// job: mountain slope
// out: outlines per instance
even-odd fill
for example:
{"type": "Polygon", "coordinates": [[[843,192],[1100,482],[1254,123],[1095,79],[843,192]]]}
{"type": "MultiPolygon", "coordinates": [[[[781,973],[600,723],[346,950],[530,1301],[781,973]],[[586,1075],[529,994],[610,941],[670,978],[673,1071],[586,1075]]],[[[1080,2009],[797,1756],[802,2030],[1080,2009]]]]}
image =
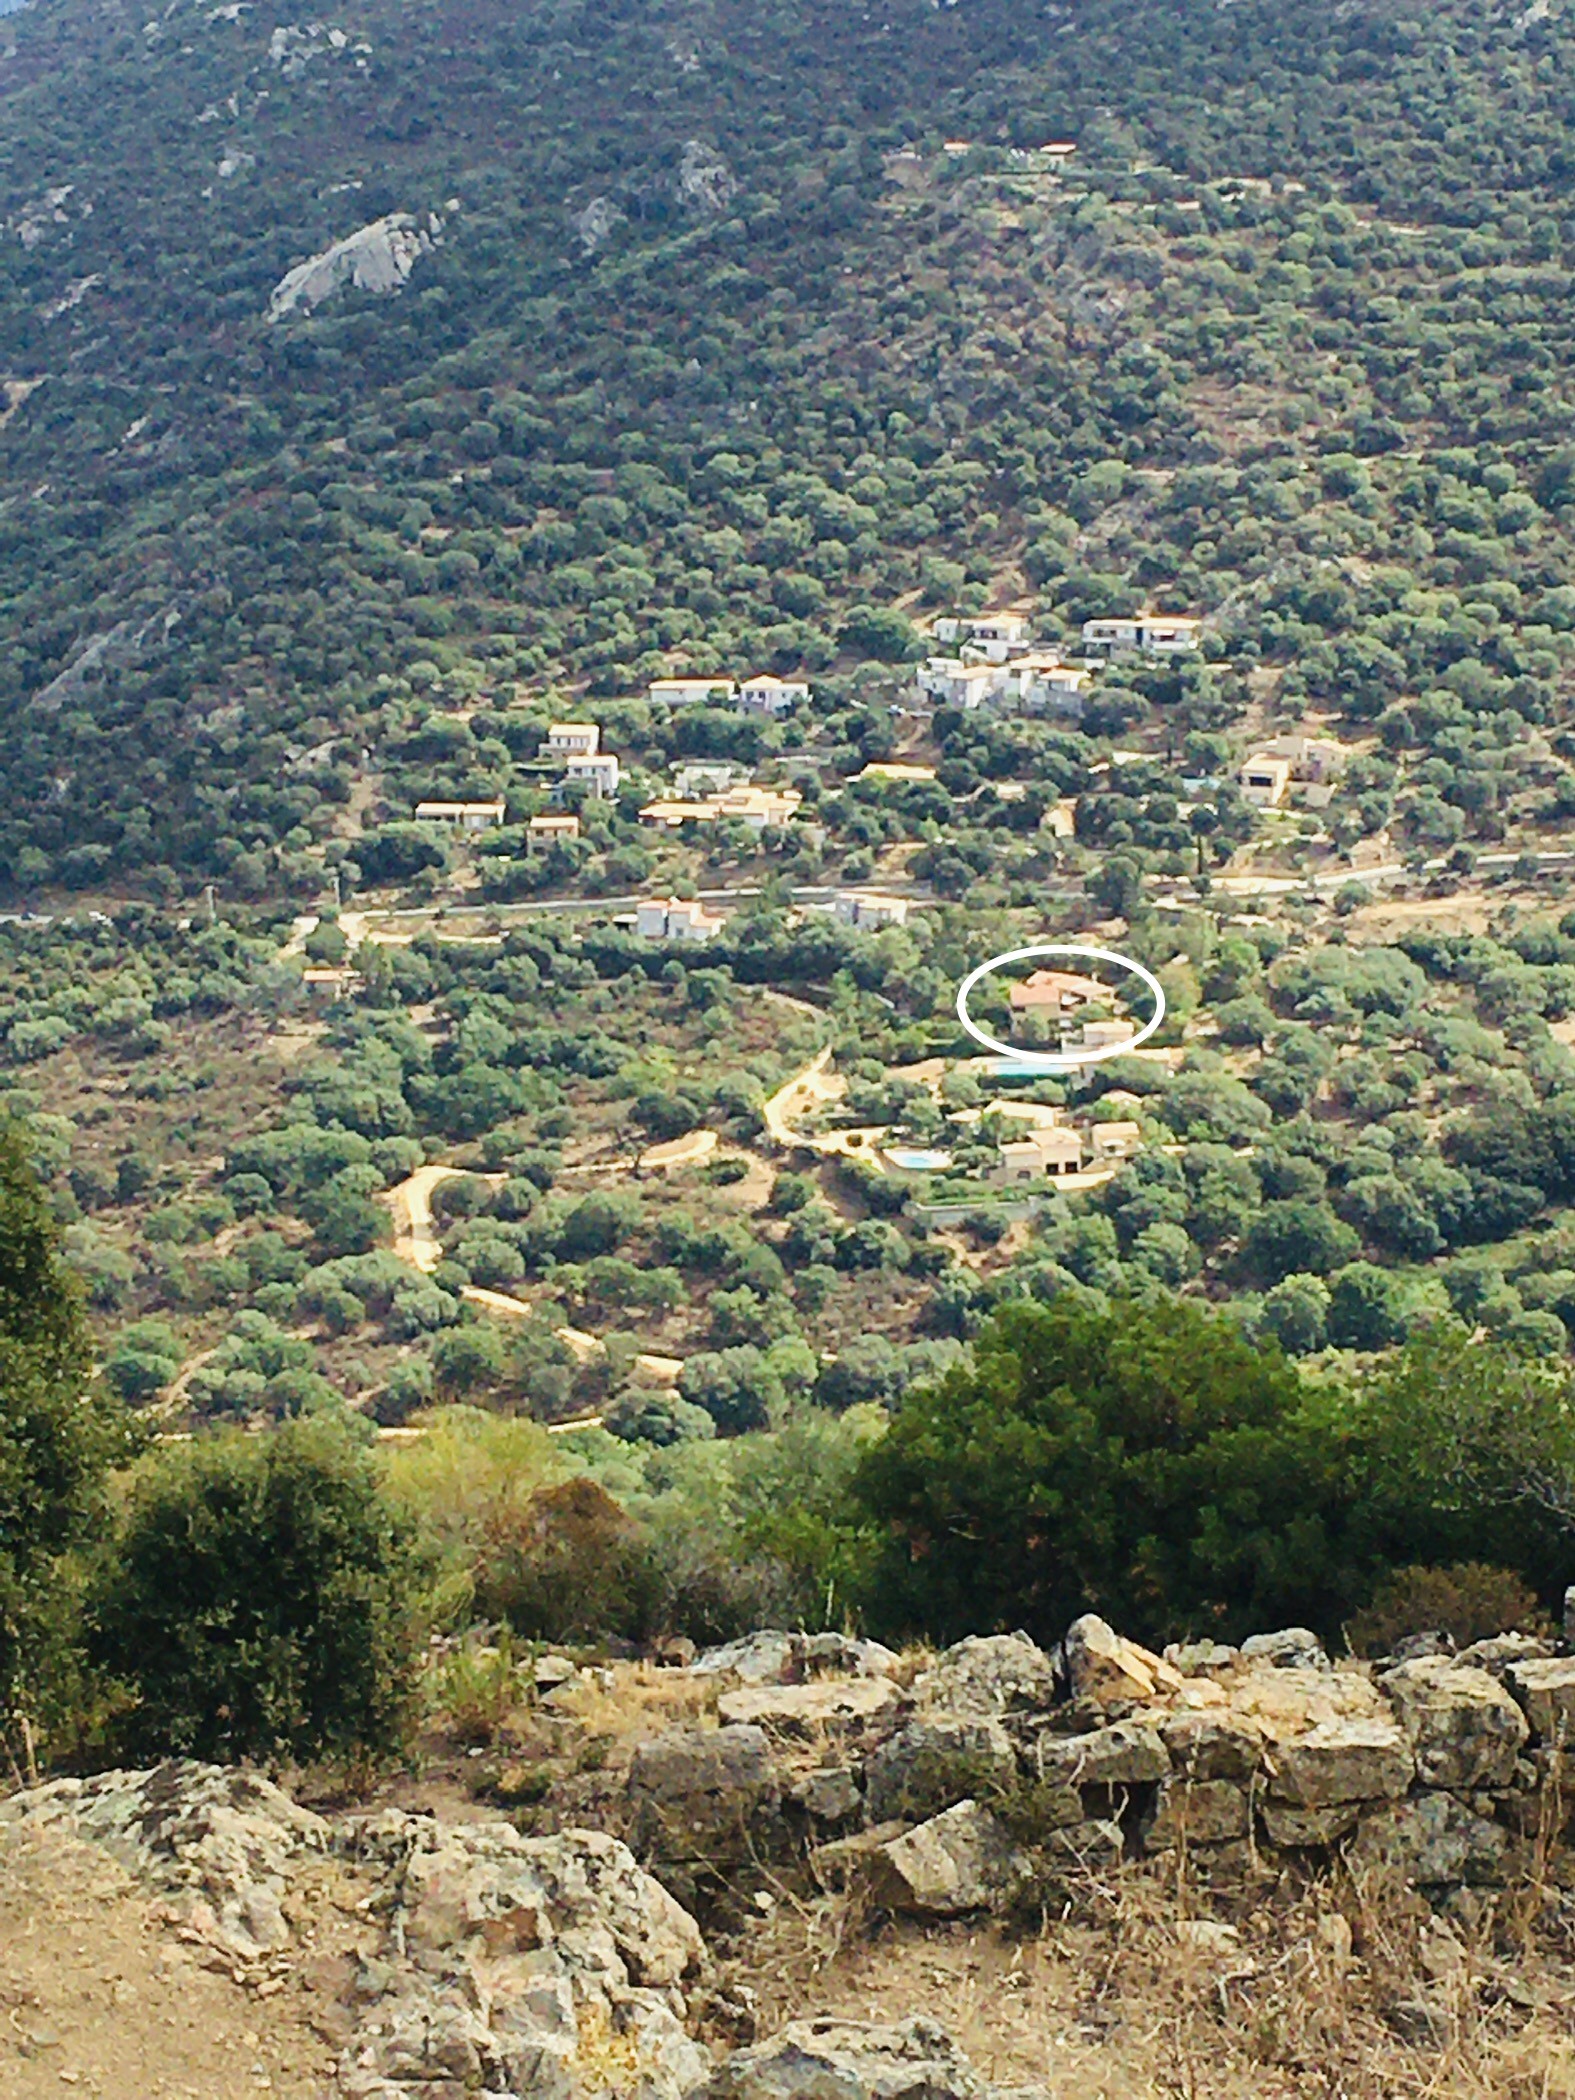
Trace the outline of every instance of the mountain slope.
{"type": "MultiPolygon", "coordinates": [[[[1149,593],[1221,612],[1222,649],[1369,716],[1469,659],[1485,668],[1466,705],[1546,721],[1562,713],[1568,572],[1570,23],[1453,0],[1420,23],[1395,8],[1096,2],[1030,16],[1006,4],[837,6],[367,6],[309,25],[268,6],[175,5],[160,15],[51,0],[0,30],[0,363],[11,409],[0,432],[0,694],[19,722],[5,752],[0,863],[22,883],[225,879],[242,852],[323,833],[325,796],[280,780],[286,749],[341,735],[367,745],[419,719],[434,675],[460,693],[570,677],[612,694],[677,661],[829,665],[905,654],[912,596],[1026,595],[1050,628],[1149,593]],[[397,295],[345,289],[272,320],[269,300],[294,266],[393,214],[419,253],[397,295]],[[1056,138],[1078,143],[1066,172],[1030,150],[1056,138]]],[[[508,752],[477,739],[454,785],[507,788],[508,752]]]]}

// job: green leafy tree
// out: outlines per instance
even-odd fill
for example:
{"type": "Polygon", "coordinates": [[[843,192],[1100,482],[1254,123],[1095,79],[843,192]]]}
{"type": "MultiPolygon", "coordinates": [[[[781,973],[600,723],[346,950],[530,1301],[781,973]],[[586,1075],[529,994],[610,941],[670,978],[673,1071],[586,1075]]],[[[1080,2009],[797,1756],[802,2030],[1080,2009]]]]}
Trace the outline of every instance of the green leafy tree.
{"type": "Polygon", "coordinates": [[[161,1453],[138,1481],[118,1537],[98,1574],[89,1616],[95,1658],[126,1688],[127,1706],[117,1726],[121,1748],[137,1756],[190,1755],[219,1759],[393,1752],[405,1738],[411,1716],[418,1642],[422,1571],[411,1531],[383,1495],[373,1458],[341,1428],[321,1421],[298,1421],[257,1439],[226,1431],[161,1453]]]}
{"type": "Polygon", "coordinates": [[[131,1453],[129,1421],[109,1393],[90,1384],[91,1354],[77,1285],[61,1259],[59,1236],[16,1130],[0,1129],[0,1732],[8,1732],[11,1716],[49,1716],[64,1681],[51,1681],[51,1670],[69,1673],[70,1557],[102,1524],[106,1483],[111,1467],[131,1453]]]}
{"type": "Polygon", "coordinates": [[[1293,1619],[1328,1624],[1346,1588],[1336,1544],[1343,1512],[1339,1457],[1294,1369],[1278,1351],[1255,1350],[1229,1322],[1175,1299],[1098,1311],[1062,1298],[1047,1308],[1013,1306],[977,1339],[972,1362],[908,1399],[886,1438],[869,1450],[854,1479],[855,1505],[883,1534],[872,1595],[877,1620],[892,1631],[922,1628],[937,1639],[1020,1624],[1043,1639],[1057,1638],[1077,1613],[1095,1608],[1123,1627],[1155,1640],[1190,1630],[1240,1631],[1293,1619]]]}

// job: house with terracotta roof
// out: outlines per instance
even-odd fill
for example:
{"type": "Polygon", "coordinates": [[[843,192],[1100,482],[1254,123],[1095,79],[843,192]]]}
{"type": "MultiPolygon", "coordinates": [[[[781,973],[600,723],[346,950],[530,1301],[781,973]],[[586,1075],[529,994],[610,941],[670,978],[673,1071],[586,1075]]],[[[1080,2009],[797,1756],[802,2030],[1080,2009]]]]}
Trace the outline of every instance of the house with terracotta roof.
{"type": "Polygon", "coordinates": [[[1035,970],[1027,979],[1010,986],[1009,1002],[1013,1012],[1045,1012],[1068,1014],[1094,1001],[1108,999],[1112,996],[1111,988],[1086,975],[1054,969],[1035,970]]]}

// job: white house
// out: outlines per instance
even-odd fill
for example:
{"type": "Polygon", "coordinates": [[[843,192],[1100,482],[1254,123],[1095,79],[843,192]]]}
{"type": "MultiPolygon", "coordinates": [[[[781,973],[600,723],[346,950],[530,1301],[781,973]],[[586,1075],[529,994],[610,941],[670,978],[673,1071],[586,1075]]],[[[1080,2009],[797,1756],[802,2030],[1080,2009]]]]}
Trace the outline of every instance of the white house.
{"type": "Polygon", "coordinates": [[[1031,653],[1016,660],[1010,668],[1018,702],[1026,712],[1054,711],[1080,717],[1091,678],[1087,669],[1064,664],[1058,656],[1031,653]]]}
{"type": "Polygon", "coordinates": [[[1064,1053],[1104,1050],[1130,1042],[1136,1033],[1135,1025],[1130,1020],[1108,1020],[1104,1021],[1085,1021],[1075,1030],[1063,1030],[1061,1037],[1061,1048],[1064,1053]]]}
{"type": "Polygon", "coordinates": [[[809,699],[811,690],[809,684],[802,680],[782,680],[767,673],[744,679],[738,689],[738,705],[742,711],[777,716],[784,714],[795,705],[809,699]]]}
{"type": "Polygon", "coordinates": [[[1284,759],[1289,765],[1292,779],[1297,783],[1324,784],[1335,779],[1344,769],[1349,757],[1347,749],[1336,739],[1287,734],[1269,739],[1257,747],[1252,756],[1284,759]]]}
{"type": "Polygon", "coordinates": [[[612,753],[597,754],[570,758],[565,762],[563,778],[567,782],[582,782],[588,785],[596,799],[606,799],[615,794],[618,788],[620,776],[619,759],[612,753]]]}
{"type": "Polygon", "coordinates": [[[998,1147],[999,1161],[996,1178],[1004,1184],[1030,1183],[1080,1172],[1083,1162],[1083,1142],[1080,1132],[1066,1127],[1046,1125],[1035,1128],[1022,1138],[1003,1142],[998,1147]]]}
{"type": "Polygon", "coordinates": [[[1005,693],[1010,685],[1010,672],[1005,665],[964,663],[960,658],[930,658],[917,674],[918,690],[940,704],[972,709],[1005,693]]]}
{"type": "Polygon", "coordinates": [[[652,702],[674,706],[696,704],[731,704],[736,697],[737,689],[733,679],[718,676],[683,675],[656,679],[649,685],[649,697],[652,702]]]}
{"type": "Polygon", "coordinates": [[[833,901],[833,916],[841,923],[860,928],[875,929],[905,924],[910,908],[908,900],[887,894],[865,891],[849,890],[838,892],[833,901]]]}
{"type": "Polygon", "coordinates": [[[1029,621],[1021,615],[1001,612],[975,617],[947,616],[934,621],[931,631],[937,641],[950,646],[964,643],[992,663],[1001,664],[1031,648],[1031,629],[1029,621]]]}
{"type": "Polygon", "coordinates": [[[414,807],[415,821],[445,824],[456,830],[477,831],[500,826],[505,822],[506,804],[503,799],[475,802],[421,801],[414,807]]]}
{"type": "Polygon", "coordinates": [[[1093,1124],[1089,1131],[1089,1147],[1094,1162],[1103,1164],[1130,1159],[1142,1150],[1142,1126],[1136,1121],[1120,1120],[1093,1124]]]}
{"type": "Polygon", "coordinates": [[[701,942],[708,941],[720,930],[723,922],[719,915],[708,913],[698,901],[666,898],[645,900],[638,905],[636,913],[636,932],[643,937],[661,940],[701,942]]]}
{"type": "Polygon", "coordinates": [[[1238,779],[1243,797],[1250,805],[1262,808],[1277,808],[1284,800],[1290,783],[1292,768],[1288,759],[1265,752],[1255,752],[1246,759],[1239,770],[1238,779]]]}
{"type": "Polygon", "coordinates": [[[638,820],[649,828],[679,830],[687,823],[741,822],[755,831],[787,825],[803,802],[803,795],[796,789],[777,790],[745,783],[697,800],[658,799],[641,807],[638,820]]]}
{"type": "Polygon", "coordinates": [[[599,751],[599,726],[593,723],[581,722],[558,722],[550,725],[547,739],[538,746],[538,758],[563,759],[596,756],[599,751]]]}
{"type": "Polygon", "coordinates": [[[1130,617],[1090,620],[1084,623],[1083,640],[1086,648],[1112,654],[1139,652],[1158,655],[1194,653],[1200,645],[1201,620],[1194,618],[1144,611],[1130,617]]]}
{"type": "Polygon", "coordinates": [[[574,840],[579,838],[582,829],[578,814],[537,814],[529,819],[527,830],[527,844],[548,843],[557,840],[574,840]]]}

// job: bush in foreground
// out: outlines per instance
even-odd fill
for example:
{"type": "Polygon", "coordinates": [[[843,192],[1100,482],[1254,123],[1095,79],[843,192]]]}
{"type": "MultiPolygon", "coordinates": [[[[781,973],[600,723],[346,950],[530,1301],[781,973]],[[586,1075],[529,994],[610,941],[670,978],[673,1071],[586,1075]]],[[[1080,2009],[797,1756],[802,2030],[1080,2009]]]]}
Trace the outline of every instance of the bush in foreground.
{"type": "Polygon", "coordinates": [[[412,1532],[384,1497],[373,1458],[334,1423],[301,1420],[260,1438],[225,1432],[161,1453],[136,1483],[121,1531],[99,1572],[88,1617],[94,1659],[124,1690],[117,1747],[131,1755],[186,1754],[212,1758],[386,1754],[400,1747],[410,1722],[419,1640],[423,1566],[412,1532]]]}

